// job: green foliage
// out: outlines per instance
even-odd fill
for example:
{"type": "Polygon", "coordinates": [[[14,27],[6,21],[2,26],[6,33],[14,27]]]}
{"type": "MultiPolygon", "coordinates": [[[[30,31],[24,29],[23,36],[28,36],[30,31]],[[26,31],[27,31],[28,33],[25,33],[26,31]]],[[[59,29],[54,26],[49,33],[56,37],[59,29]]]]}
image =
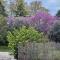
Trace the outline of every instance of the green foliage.
{"type": "Polygon", "coordinates": [[[5,11],[5,8],[1,2],[0,0],[0,14],[4,16],[8,16],[7,15],[5,11]]]}
{"type": "Polygon", "coordinates": [[[58,17],[60,17],[60,11],[59,9],[56,15],[58,17]]]}
{"type": "Polygon", "coordinates": [[[9,46],[14,53],[18,51],[15,50],[17,49],[17,45],[21,43],[23,44],[23,47],[26,42],[34,42],[32,41],[41,42],[46,42],[48,40],[46,39],[45,41],[45,37],[43,33],[41,31],[40,33],[33,28],[32,27],[26,28],[27,27],[23,27],[18,30],[16,29],[15,28],[13,32],[8,32],[8,36],[7,37],[9,42],[9,46]]]}
{"type": "Polygon", "coordinates": [[[1,15],[0,16],[0,45],[5,45],[7,42],[6,38],[7,34],[7,22],[5,17],[1,15]]]}
{"type": "Polygon", "coordinates": [[[16,12],[15,10],[16,16],[26,16],[27,12],[25,9],[24,2],[24,0],[18,0],[17,3],[18,3],[17,5],[17,9],[16,12]]]}
{"type": "Polygon", "coordinates": [[[31,8],[35,14],[37,11],[37,10],[41,9],[42,6],[41,1],[39,1],[35,0],[37,1],[32,1],[31,4],[31,8]]]}
{"type": "Polygon", "coordinates": [[[60,21],[58,20],[52,27],[52,28],[49,32],[49,36],[50,40],[57,42],[60,42],[60,21]]]}

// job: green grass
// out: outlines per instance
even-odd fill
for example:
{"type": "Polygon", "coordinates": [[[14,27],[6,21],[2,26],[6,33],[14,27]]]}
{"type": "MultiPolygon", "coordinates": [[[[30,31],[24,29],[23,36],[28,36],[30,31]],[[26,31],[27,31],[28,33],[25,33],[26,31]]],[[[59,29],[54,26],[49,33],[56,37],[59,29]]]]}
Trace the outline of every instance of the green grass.
{"type": "Polygon", "coordinates": [[[0,52],[10,52],[11,50],[6,46],[0,46],[0,52]]]}

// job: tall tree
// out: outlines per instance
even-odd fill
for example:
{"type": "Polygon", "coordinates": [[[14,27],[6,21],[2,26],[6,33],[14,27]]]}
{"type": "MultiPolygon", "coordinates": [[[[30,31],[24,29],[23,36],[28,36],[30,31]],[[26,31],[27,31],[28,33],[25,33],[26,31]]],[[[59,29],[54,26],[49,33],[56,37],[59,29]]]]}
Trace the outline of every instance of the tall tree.
{"type": "Polygon", "coordinates": [[[7,16],[4,5],[3,5],[1,0],[0,1],[0,14],[4,16],[7,16]]]}
{"type": "Polygon", "coordinates": [[[34,1],[32,2],[31,3],[31,9],[36,12],[37,10],[41,8],[42,4],[41,5],[41,1],[34,1]]]}
{"type": "Polygon", "coordinates": [[[42,2],[40,1],[35,0],[37,1],[32,1],[30,5],[31,9],[31,12],[32,10],[33,14],[37,14],[35,13],[39,11],[45,12],[48,12],[48,8],[47,10],[46,8],[42,6],[42,2]]]}
{"type": "Polygon", "coordinates": [[[58,17],[60,17],[60,11],[59,9],[56,15],[58,17]]]}
{"type": "Polygon", "coordinates": [[[17,8],[15,12],[16,12],[16,16],[26,16],[27,12],[25,9],[24,2],[24,0],[18,0],[16,1],[17,5],[17,8]]]}

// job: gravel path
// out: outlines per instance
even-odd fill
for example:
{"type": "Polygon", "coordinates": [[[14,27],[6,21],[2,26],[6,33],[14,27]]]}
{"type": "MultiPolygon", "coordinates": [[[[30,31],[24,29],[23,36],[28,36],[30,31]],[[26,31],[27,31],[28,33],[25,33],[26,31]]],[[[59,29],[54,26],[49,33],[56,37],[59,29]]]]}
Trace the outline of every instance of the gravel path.
{"type": "Polygon", "coordinates": [[[9,52],[0,52],[0,60],[15,60],[14,57],[9,54],[9,52]]]}

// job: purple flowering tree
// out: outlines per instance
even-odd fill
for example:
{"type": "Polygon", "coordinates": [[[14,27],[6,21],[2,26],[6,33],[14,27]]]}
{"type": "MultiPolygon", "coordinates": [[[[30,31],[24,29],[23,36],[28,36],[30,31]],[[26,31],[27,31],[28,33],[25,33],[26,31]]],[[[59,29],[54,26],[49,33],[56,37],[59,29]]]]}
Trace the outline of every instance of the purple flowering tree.
{"type": "Polygon", "coordinates": [[[18,27],[25,25],[26,26],[30,26],[35,27],[38,31],[42,31],[47,33],[50,29],[51,27],[57,19],[56,17],[50,15],[50,14],[43,12],[38,12],[35,16],[27,17],[11,17],[11,16],[7,18],[8,22],[8,24],[10,27],[14,27],[12,26],[20,28],[18,27]]]}
{"type": "Polygon", "coordinates": [[[15,17],[11,16],[8,16],[7,19],[8,30],[12,31],[14,27],[15,21],[15,17]]]}
{"type": "Polygon", "coordinates": [[[43,12],[38,12],[36,15],[31,17],[31,21],[30,21],[32,26],[36,27],[39,31],[48,32],[48,31],[53,24],[56,19],[55,17],[50,15],[50,14],[43,12]]]}
{"type": "Polygon", "coordinates": [[[14,25],[14,20],[16,19],[12,16],[8,16],[7,19],[7,23],[9,27],[10,25],[10,27],[14,25]]]}

